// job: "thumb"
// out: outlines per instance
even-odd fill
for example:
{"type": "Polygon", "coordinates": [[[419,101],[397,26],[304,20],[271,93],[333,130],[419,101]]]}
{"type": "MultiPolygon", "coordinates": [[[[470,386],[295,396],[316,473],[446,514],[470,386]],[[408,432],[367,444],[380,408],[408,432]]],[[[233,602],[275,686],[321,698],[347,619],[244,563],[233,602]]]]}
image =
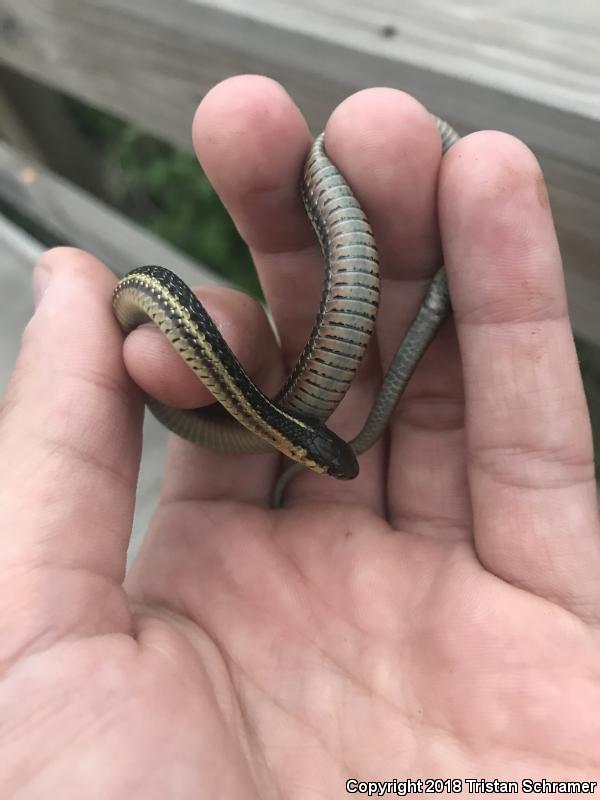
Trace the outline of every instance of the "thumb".
{"type": "Polygon", "coordinates": [[[116,279],[105,266],[81,251],[61,247],[43,254],[35,270],[36,311],[23,333],[21,349],[6,392],[0,416],[0,585],[4,590],[0,610],[0,628],[7,637],[2,639],[21,651],[42,634],[59,637],[71,632],[93,633],[127,629],[130,617],[121,587],[133,513],[141,440],[142,399],[128,378],[122,362],[122,336],[112,312],[111,293],[116,279]]]}

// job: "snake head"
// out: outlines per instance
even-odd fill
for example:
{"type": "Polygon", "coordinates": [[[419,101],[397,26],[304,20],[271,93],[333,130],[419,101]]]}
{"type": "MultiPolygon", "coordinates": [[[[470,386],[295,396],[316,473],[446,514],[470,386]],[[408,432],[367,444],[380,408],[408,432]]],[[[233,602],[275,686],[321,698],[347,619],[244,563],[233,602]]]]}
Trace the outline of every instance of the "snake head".
{"type": "Polygon", "coordinates": [[[359,467],[355,453],[349,444],[323,425],[315,429],[315,434],[312,441],[311,454],[318,464],[323,465],[325,473],[333,477],[344,480],[354,479],[359,474],[359,467]]]}

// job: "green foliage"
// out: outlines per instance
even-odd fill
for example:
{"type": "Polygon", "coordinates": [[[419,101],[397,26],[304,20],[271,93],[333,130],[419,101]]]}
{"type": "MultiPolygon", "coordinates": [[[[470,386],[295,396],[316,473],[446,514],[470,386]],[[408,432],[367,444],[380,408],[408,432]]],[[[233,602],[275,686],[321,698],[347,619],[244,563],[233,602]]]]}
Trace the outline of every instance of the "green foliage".
{"type": "Polygon", "coordinates": [[[260,292],[256,275],[248,250],[238,235],[234,225],[198,164],[196,157],[127,128],[114,144],[112,155],[118,162],[132,191],[144,194],[150,203],[144,221],[147,227],[196,259],[206,264],[241,288],[257,296],[260,292]]]}
{"type": "Polygon", "coordinates": [[[116,174],[118,191],[115,202],[120,208],[146,227],[198,261],[203,263],[235,285],[260,298],[260,288],[252,260],[235,227],[194,156],[143,133],[105,113],[69,100],[70,107],[80,129],[99,149],[107,164],[107,173],[116,174]]]}

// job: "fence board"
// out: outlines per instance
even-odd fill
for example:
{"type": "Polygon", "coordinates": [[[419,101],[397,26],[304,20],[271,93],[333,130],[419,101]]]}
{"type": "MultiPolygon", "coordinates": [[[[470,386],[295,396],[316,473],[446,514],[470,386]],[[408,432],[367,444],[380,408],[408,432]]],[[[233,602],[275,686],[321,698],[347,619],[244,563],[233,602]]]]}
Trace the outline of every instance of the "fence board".
{"type": "Polygon", "coordinates": [[[88,250],[107,264],[118,276],[139,265],[155,263],[170,267],[189,283],[224,283],[222,279],[206,268],[196,263],[155,236],[136,225],[67,181],[42,168],[29,158],[0,141],[0,197],[24,213],[40,222],[46,228],[69,244],[88,250]]]}
{"type": "Polygon", "coordinates": [[[597,88],[600,77],[600,6],[593,0],[577,0],[560,6],[543,1],[497,0],[490,2],[431,0],[376,0],[366,5],[359,0],[294,0],[189,0],[147,0],[138,4],[124,4],[119,0],[89,0],[77,3],[53,0],[0,0],[0,53],[6,63],[37,78],[103,106],[175,142],[189,146],[189,124],[197,101],[212,84],[228,75],[249,70],[269,74],[285,83],[316,129],[321,127],[333,106],[354,89],[381,84],[396,85],[416,94],[433,109],[466,130],[492,126],[509,130],[529,141],[536,150],[598,170],[600,99],[597,88]]]}
{"type": "MultiPolygon", "coordinates": [[[[599,343],[598,256],[600,249],[600,53],[600,5],[594,0],[578,0],[562,5],[533,0],[525,4],[518,0],[404,0],[374,0],[366,6],[361,0],[294,0],[179,0],[147,0],[138,4],[124,4],[118,0],[87,0],[77,3],[61,0],[0,0],[0,57],[7,65],[113,112],[176,144],[190,147],[189,129],[194,109],[204,92],[222,78],[241,72],[260,72],[281,80],[305,113],[314,131],[320,129],[333,106],[354,90],[371,85],[394,85],[411,92],[464,133],[477,128],[498,128],[522,137],[533,147],[546,173],[565,262],[575,329],[599,343]]],[[[92,224],[87,237],[94,242],[92,224]]]]}

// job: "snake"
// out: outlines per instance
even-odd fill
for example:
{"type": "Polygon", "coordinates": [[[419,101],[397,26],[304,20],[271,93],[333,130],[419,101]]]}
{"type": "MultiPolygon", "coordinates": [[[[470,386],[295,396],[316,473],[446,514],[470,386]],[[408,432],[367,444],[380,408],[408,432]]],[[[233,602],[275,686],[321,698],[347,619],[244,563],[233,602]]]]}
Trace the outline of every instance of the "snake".
{"type": "MultiPolygon", "coordinates": [[[[146,406],[165,427],[182,438],[205,447],[230,454],[280,452],[296,463],[281,475],[274,491],[272,505],[280,506],[287,482],[303,468],[344,480],[354,479],[360,472],[357,457],[370,448],[382,434],[414,370],[451,309],[445,266],[438,268],[413,319],[400,342],[362,429],[351,441],[344,440],[325,424],[348,390],[360,366],[376,324],[380,287],[379,262],[375,240],[368,219],[343,175],[327,155],[324,132],[314,140],[305,162],[301,187],[302,201],[319,243],[324,263],[324,279],[320,303],[310,335],[287,380],[274,398],[267,397],[245,371],[195,293],[172,270],[156,265],[137,267],[119,279],[113,293],[113,310],[125,336],[147,321],[156,324],[178,354],[212,394],[216,402],[200,409],[177,409],[146,395],[146,406]]],[[[432,114],[440,135],[443,155],[460,137],[446,121],[432,114]]]]}

